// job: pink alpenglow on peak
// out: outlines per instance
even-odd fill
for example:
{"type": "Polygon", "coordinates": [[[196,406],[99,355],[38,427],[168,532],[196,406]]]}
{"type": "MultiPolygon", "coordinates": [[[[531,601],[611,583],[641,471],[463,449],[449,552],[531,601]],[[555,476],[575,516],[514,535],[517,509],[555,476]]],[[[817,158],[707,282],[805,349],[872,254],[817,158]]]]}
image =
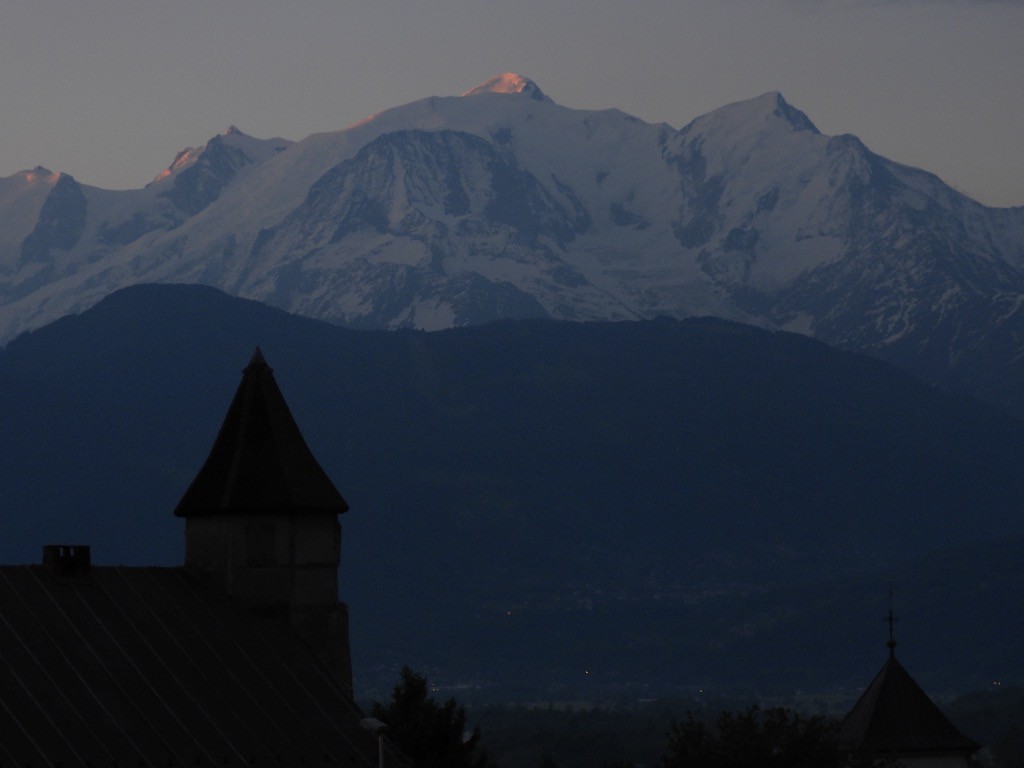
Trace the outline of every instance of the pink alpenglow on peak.
{"type": "Polygon", "coordinates": [[[35,169],[23,171],[15,175],[20,175],[26,183],[32,184],[38,180],[42,180],[49,183],[55,183],[61,176],[60,172],[54,173],[42,166],[36,166],[35,169]]]}
{"type": "Polygon", "coordinates": [[[157,175],[153,180],[154,183],[160,181],[193,162],[205,147],[201,146],[199,147],[187,147],[183,150],[179,151],[171,165],[157,175]]]}
{"type": "Polygon", "coordinates": [[[542,101],[548,99],[532,80],[511,72],[507,72],[491,78],[475,87],[463,93],[462,96],[472,96],[490,93],[503,94],[524,94],[535,100],[542,101]]]}

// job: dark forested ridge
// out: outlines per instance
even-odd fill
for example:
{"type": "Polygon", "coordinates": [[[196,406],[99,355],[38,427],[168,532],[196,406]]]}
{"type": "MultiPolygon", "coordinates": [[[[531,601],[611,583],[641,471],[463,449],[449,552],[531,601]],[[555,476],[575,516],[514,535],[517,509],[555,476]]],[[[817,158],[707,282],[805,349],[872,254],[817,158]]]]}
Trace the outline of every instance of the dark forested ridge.
{"type": "Polygon", "coordinates": [[[802,337],[708,319],[612,323],[506,322],[440,332],[356,332],[296,317],[202,287],[141,286],[116,293],[91,310],[18,338],[0,353],[0,434],[4,434],[2,561],[34,561],[44,543],[89,542],[99,563],[178,563],[182,555],[181,527],[170,513],[205,457],[253,347],[260,344],[309,444],[353,509],[345,516],[340,593],[350,605],[357,687],[386,686],[405,662],[442,681],[528,693],[542,687],[579,691],[686,689],[695,685],[781,687],[864,685],[884,659],[881,623],[889,580],[898,582],[907,665],[923,683],[956,687],[998,675],[1022,675],[1021,663],[1004,638],[1020,636],[1020,612],[999,610],[1022,586],[1024,426],[988,406],[939,392],[873,359],[839,352],[802,337]]]}

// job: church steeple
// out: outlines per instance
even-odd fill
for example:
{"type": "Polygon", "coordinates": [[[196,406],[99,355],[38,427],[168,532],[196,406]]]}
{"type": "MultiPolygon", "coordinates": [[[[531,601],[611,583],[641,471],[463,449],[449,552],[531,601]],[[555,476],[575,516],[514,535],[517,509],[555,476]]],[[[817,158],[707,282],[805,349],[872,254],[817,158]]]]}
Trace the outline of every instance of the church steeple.
{"type": "Polygon", "coordinates": [[[286,622],[304,636],[348,693],[352,693],[346,606],[337,599],[341,533],[338,515],[348,510],[348,505],[310,451],[258,346],[246,368],[208,457],[173,512],[186,520],[185,567],[218,584],[239,607],[286,622]]]}
{"type": "Polygon", "coordinates": [[[215,514],[252,514],[271,509],[286,510],[291,514],[323,513],[340,514],[348,511],[348,505],[309,450],[262,353],[258,346],[253,354],[208,457],[175,510],[175,515],[184,518],[215,514]]]}
{"type": "Polygon", "coordinates": [[[962,734],[932,701],[895,657],[894,614],[890,589],[890,606],[887,617],[889,658],[841,723],[837,739],[842,748],[874,758],[897,761],[913,759],[914,766],[967,766],[968,759],[980,745],[962,734]]]}

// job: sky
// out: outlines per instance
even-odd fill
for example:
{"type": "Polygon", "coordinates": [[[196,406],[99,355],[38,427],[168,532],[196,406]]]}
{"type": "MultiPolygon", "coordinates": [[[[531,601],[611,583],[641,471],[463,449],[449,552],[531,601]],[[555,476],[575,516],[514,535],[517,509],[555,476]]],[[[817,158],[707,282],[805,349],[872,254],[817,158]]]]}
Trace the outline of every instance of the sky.
{"type": "Polygon", "coordinates": [[[535,81],[549,97],[568,108],[617,108],[650,122],[666,122],[675,127],[727,103],[778,90],[827,134],[853,133],[877,154],[938,174],[947,184],[990,206],[1024,205],[1024,0],[518,0],[364,0],[4,0],[0,20],[0,177],[40,165],[73,175],[79,182],[112,189],[141,187],[172,162],[179,149],[204,143],[233,124],[254,137],[300,139],[312,133],[337,130],[374,113],[427,96],[456,95],[501,72],[514,71],[535,81]]]}

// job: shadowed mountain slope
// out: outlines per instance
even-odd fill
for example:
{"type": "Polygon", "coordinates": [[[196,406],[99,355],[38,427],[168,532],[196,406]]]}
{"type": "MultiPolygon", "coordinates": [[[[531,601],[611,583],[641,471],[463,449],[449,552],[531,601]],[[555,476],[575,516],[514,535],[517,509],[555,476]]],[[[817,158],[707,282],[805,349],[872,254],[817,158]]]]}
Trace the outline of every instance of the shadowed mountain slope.
{"type": "MultiPolygon", "coordinates": [[[[204,459],[243,365],[257,344],[265,351],[310,448],[352,509],[344,521],[340,592],[351,608],[356,686],[393,678],[393,668],[407,662],[452,680],[574,681],[580,659],[591,653],[622,684],[656,677],[659,685],[701,679],[767,685],[865,678],[842,659],[844,649],[874,650],[852,635],[836,642],[833,627],[852,629],[879,580],[937,552],[1023,534],[1024,489],[1018,477],[1024,427],[975,401],[943,394],[877,361],[831,349],[803,337],[708,319],[582,324],[519,320],[435,333],[350,331],[294,316],[203,287],[143,285],[114,294],[93,309],[18,338],[0,353],[0,428],[5,437],[2,561],[35,562],[41,544],[72,540],[91,544],[97,562],[172,564],[182,561],[181,530],[171,511],[204,459]],[[774,663],[766,669],[757,649],[772,649],[774,663]],[[844,579],[870,571],[870,585],[844,579]],[[811,628],[794,643],[788,627],[811,628]]],[[[921,566],[959,581],[945,586],[979,600],[970,570],[921,566]]],[[[1005,578],[990,599],[1001,597],[1020,572],[1009,557],[1005,578]]],[[[979,673],[994,661],[982,651],[970,668],[979,673]]]]}

